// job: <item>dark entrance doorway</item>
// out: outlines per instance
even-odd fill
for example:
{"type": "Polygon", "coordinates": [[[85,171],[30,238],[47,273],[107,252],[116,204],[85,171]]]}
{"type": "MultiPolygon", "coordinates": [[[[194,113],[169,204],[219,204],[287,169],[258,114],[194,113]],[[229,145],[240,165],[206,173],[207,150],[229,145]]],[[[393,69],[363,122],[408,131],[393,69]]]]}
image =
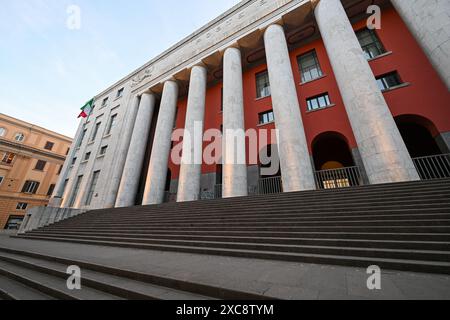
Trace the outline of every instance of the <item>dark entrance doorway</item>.
{"type": "Polygon", "coordinates": [[[342,135],[336,132],[325,132],[316,137],[312,145],[314,165],[316,169],[316,174],[315,172],[317,187],[320,189],[326,189],[341,188],[355,186],[362,184],[361,175],[359,170],[356,166],[349,146],[346,138],[342,135]]]}

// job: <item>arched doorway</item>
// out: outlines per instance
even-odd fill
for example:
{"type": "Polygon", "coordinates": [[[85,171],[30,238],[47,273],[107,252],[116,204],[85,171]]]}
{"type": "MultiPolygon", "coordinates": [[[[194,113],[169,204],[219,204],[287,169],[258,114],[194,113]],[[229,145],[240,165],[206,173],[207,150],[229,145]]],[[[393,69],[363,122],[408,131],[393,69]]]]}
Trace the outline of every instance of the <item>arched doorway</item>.
{"type": "Polygon", "coordinates": [[[439,132],[433,123],[428,119],[424,117],[416,115],[403,115],[395,118],[396,123],[408,150],[413,160],[421,179],[426,180],[444,178],[450,178],[450,156],[447,154],[448,150],[443,150],[437,142],[436,138],[439,134],[439,132]]]}
{"type": "Polygon", "coordinates": [[[312,146],[314,165],[316,169],[316,177],[317,187],[321,189],[325,189],[340,188],[361,185],[361,175],[359,170],[356,166],[349,146],[347,140],[342,134],[335,132],[325,132],[316,137],[313,142],[312,146]]]}
{"type": "Polygon", "coordinates": [[[443,153],[440,149],[434,137],[438,135],[438,131],[432,122],[424,117],[412,115],[405,115],[394,118],[404,141],[412,158],[424,157],[429,156],[438,155],[443,153]]]}
{"type": "Polygon", "coordinates": [[[259,155],[259,172],[260,178],[258,184],[258,194],[267,194],[282,193],[283,191],[281,175],[280,158],[279,159],[278,147],[275,143],[271,145],[268,145],[260,150],[259,155]]]}

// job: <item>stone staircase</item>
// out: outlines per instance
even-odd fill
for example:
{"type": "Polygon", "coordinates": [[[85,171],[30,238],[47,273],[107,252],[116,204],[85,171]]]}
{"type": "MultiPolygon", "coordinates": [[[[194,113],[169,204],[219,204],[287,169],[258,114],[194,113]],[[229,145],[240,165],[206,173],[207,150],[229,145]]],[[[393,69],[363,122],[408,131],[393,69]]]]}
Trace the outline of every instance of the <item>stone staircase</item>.
{"type": "Polygon", "coordinates": [[[92,211],[56,224],[18,236],[27,239],[36,239],[78,243],[213,255],[279,260],[295,262],[365,267],[375,264],[384,269],[446,274],[450,274],[450,180],[431,181],[369,186],[345,189],[301,192],[177,204],[173,203],[156,206],[146,206],[92,211]]]}

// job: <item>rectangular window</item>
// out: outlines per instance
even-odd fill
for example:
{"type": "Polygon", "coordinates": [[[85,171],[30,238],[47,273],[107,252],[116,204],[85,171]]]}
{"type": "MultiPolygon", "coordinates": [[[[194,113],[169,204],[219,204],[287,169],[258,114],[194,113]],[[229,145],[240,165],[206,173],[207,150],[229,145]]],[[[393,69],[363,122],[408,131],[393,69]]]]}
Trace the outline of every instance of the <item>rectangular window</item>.
{"type": "Polygon", "coordinates": [[[392,72],[387,74],[377,77],[377,83],[381,91],[385,91],[402,84],[402,82],[398,73],[396,72],[392,72]]]}
{"type": "Polygon", "coordinates": [[[34,170],[43,171],[44,171],[45,167],[47,162],[42,160],[38,160],[35,166],[34,170]]]}
{"type": "Polygon", "coordinates": [[[83,178],[83,176],[81,175],[79,176],[78,177],[73,191],[72,196],[69,203],[69,207],[73,207],[75,203],[80,186],[83,178]]]}
{"type": "Polygon", "coordinates": [[[1,159],[1,164],[9,165],[13,163],[14,160],[16,155],[13,153],[8,153],[8,152],[4,154],[2,160],[1,159]]]}
{"type": "Polygon", "coordinates": [[[273,110],[272,110],[262,113],[259,114],[259,124],[262,125],[274,122],[274,115],[273,110]]]}
{"type": "Polygon", "coordinates": [[[92,201],[95,191],[98,180],[100,173],[100,171],[95,171],[93,174],[92,180],[91,182],[87,196],[86,203],[84,204],[89,205],[90,205],[92,201]]]}
{"type": "Polygon", "coordinates": [[[102,156],[106,154],[108,146],[103,146],[100,150],[100,151],[99,155],[102,156]]]}
{"type": "Polygon", "coordinates": [[[65,156],[66,155],[68,155],[70,151],[70,148],[67,148],[65,156]]]}
{"type": "Polygon", "coordinates": [[[21,225],[23,221],[23,217],[21,216],[10,216],[5,226],[5,229],[8,230],[19,230],[21,225]]]}
{"type": "Polygon", "coordinates": [[[102,102],[102,107],[105,107],[106,106],[108,102],[108,98],[104,98],[102,102]]]}
{"type": "Polygon", "coordinates": [[[44,147],[44,149],[52,151],[51,150],[53,149],[54,145],[54,143],[49,141],[47,141],[44,147]]]}
{"type": "Polygon", "coordinates": [[[62,194],[64,195],[66,188],[69,182],[69,179],[66,179],[63,184],[63,186],[62,191],[63,189],[62,194]]]}
{"type": "Polygon", "coordinates": [[[96,138],[100,128],[101,124],[101,122],[97,122],[99,123],[96,123],[91,137],[90,142],[95,141],[96,138]]]}
{"type": "Polygon", "coordinates": [[[29,204],[25,203],[19,202],[16,207],[16,210],[26,210],[28,205],[29,204]]]}
{"type": "Polygon", "coordinates": [[[118,98],[122,97],[124,92],[124,88],[122,88],[118,90],[117,94],[117,98],[118,98]]]}
{"type": "Polygon", "coordinates": [[[26,181],[22,189],[22,193],[36,194],[37,191],[39,187],[40,183],[35,181],[26,181]]]}
{"type": "MultiPolygon", "coordinates": [[[[76,147],[77,149],[80,148],[86,135],[87,131],[86,127],[82,132],[77,143],[77,147],[76,147]]],[[[69,150],[68,148],[67,153],[68,155],[69,150]]]]}
{"type": "Polygon", "coordinates": [[[257,99],[258,98],[262,98],[267,97],[271,95],[269,77],[267,70],[256,75],[257,99]]]}
{"type": "Polygon", "coordinates": [[[76,163],[77,159],[77,157],[74,157],[72,160],[71,166],[72,165],[73,167],[76,163]]]}
{"type": "Polygon", "coordinates": [[[328,93],[324,94],[322,94],[322,95],[307,99],[308,112],[309,111],[311,111],[320,109],[325,108],[331,105],[331,104],[328,93]]]}
{"type": "Polygon", "coordinates": [[[357,32],[356,33],[358,39],[366,57],[369,60],[374,58],[380,55],[385,53],[386,51],[383,46],[374,30],[364,29],[357,32]]]}
{"type": "Polygon", "coordinates": [[[85,154],[84,161],[88,161],[90,159],[91,153],[92,152],[89,152],[85,154]]]}
{"type": "Polygon", "coordinates": [[[114,127],[115,127],[117,120],[117,114],[115,114],[111,116],[108,127],[106,134],[107,135],[111,134],[114,127]]]}
{"type": "Polygon", "coordinates": [[[57,175],[60,175],[63,168],[63,165],[60,165],[58,170],[57,175]]]}
{"type": "Polygon", "coordinates": [[[47,193],[47,196],[51,196],[52,195],[55,188],[55,184],[51,184],[49,187],[49,189],[47,193]]]}
{"type": "Polygon", "coordinates": [[[0,176],[0,185],[1,185],[4,179],[4,177],[2,176],[0,176]]]}
{"type": "Polygon", "coordinates": [[[323,76],[323,75],[317,56],[315,49],[298,57],[298,63],[302,79],[302,83],[314,80],[323,76]]]}

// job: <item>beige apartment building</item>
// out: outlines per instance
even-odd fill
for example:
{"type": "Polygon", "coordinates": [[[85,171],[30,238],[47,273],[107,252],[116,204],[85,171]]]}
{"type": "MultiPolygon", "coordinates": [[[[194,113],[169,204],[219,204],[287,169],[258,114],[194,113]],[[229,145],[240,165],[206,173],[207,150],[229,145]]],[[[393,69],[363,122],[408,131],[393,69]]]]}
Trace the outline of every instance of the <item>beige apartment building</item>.
{"type": "Polygon", "coordinates": [[[19,227],[27,210],[36,206],[46,206],[52,194],[73,139],[57,133],[0,113],[0,229],[15,229],[19,227]]]}

